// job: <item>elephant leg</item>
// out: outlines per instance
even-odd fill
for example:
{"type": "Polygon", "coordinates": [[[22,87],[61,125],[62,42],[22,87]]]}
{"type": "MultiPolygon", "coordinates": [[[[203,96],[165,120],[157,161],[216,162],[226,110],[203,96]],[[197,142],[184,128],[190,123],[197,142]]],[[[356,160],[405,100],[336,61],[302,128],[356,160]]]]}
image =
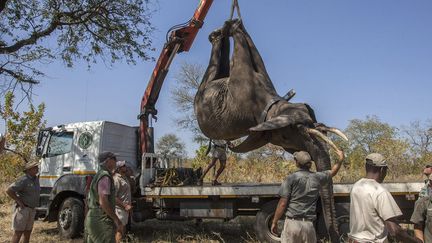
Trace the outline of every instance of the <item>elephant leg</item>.
{"type": "Polygon", "coordinates": [[[245,39],[248,45],[250,54],[252,58],[254,65],[255,71],[262,74],[266,79],[270,80],[270,78],[267,72],[263,61],[252,39],[246,30],[243,24],[242,24],[238,27],[240,27],[239,31],[242,31],[245,39]]]}
{"type": "Polygon", "coordinates": [[[243,153],[248,152],[261,147],[268,143],[270,140],[270,133],[262,132],[254,132],[249,135],[243,142],[236,146],[232,148],[229,149],[232,151],[238,153],[243,153]]]}
{"type": "Polygon", "coordinates": [[[235,80],[242,82],[254,78],[253,72],[255,71],[253,61],[252,63],[252,58],[251,54],[249,50],[247,41],[244,37],[244,32],[240,29],[241,22],[237,20],[232,23],[231,28],[231,33],[233,37],[234,43],[234,50],[232,60],[231,77],[235,77],[235,80]]]}
{"type": "MultiPolygon", "coordinates": [[[[228,37],[223,37],[224,28],[215,31],[210,34],[209,39],[212,44],[212,48],[210,58],[209,64],[203,77],[203,83],[214,80],[218,79],[218,77],[224,75],[224,73],[220,74],[220,71],[226,67],[226,62],[228,62],[228,72],[229,74],[229,53],[227,60],[222,59],[227,57],[226,52],[224,49],[228,49],[228,54],[229,52],[229,39],[227,42],[228,37]],[[228,48],[226,45],[228,41],[228,48]]],[[[225,73],[226,75],[226,70],[225,73]]]]}

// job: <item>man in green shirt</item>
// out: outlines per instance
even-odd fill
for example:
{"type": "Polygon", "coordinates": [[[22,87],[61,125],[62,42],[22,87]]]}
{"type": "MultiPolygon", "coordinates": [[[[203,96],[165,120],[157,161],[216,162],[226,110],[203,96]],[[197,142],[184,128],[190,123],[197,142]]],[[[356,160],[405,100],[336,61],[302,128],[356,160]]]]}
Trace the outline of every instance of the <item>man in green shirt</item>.
{"type": "Polygon", "coordinates": [[[88,210],[85,221],[85,243],[97,243],[101,242],[108,243],[115,243],[115,231],[123,231],[122,223],[115,213],[115,189],[112,175],[116,167],[117,158],[115,154],[111,152],[101,152],[98,157],[100,168],[99,170],[92,180],[87,200],[88,210]]]}
{"type": "Polygon", "coordinates": [[[415,204],[414,211],[411,217],[411,222],[414,223],[414,235],[418,238],[424,242],[432,242],[432,206],[431,197],[427,196],[418,199],[415,204]]]}
{"type": "Polygon", "coordinates": [[[331,170],[316,172],[310,170],[313,162],[309,153],[305,151],[294,152],[294,159],[299,170],[294,173],[289,175],[282,184],[279,193],[280,199],[277,206],[271,227],[271,232],[276,235],[278,234],[277,229],[278,220],[285,214],[285,218],[284,227],[281,236],[281,243],[295,242],[316,243],[316,234],[313,222],[316,220],[316,207],[319,195],[320,188],[327,183],[336,175],[340,168],[344,157],[343,151],[338,150],[336,153],[338,157],[337,162],[333,165],[331,170]]]}

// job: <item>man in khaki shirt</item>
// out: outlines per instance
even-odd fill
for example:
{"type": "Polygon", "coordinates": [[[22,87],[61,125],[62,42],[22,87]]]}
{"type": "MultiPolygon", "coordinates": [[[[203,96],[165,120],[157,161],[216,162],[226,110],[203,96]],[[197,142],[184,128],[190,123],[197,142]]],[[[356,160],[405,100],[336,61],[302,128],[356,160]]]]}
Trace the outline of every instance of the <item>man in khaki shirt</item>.
{"type": "Polygon", "coordinates": [[[23,243],[29,243],[31,234],[33,227],[36,212],[35,208],[39,205],[40,189],[39,181],[37,175],[39,171],[38,168],[38,162],[31,162],[26,164],[24,170],[25,174],[12,184],[10,185],[6,191],[7,195],[15,201],[15,204],[12,222],[12,229],[14,232],[12,239],[12,243],[18,243],[23,235],[24,237],[23,243]]]}
{"type": "Polygon", "coordinates": [[[388,234],[400,241],[405,242],[423,242],[415,237],[409,236],[406,231],[401,228],[396,222],[395,219],[403,214],[402,213],[389,191],[381,185],[387,173],[388,166],[385,157],[378,153],[372,153],[367,156],[365,165],[366,169],[366,177],[361,179],[354,184],[350,194],[351,201],[350,206],[350,231],[349,236],[350,238],[349,243],[372,242],[377,243],[388,242],[387,238],[388,234]]]}
{"type": "Polygon", "coordinates": [[[130,212],[132,208],[131,199],[131,187],[129,183],[128,176],[128,169],[125,161],[117,161],[116,166],[116,172],[113,177],[114,181],[116,201],[115,212],[118,217],[122,223],[122,230],[116,232],[116,243],[120,243],[122,238],[125,231],[125,227],[128,222],[130,212]]]}

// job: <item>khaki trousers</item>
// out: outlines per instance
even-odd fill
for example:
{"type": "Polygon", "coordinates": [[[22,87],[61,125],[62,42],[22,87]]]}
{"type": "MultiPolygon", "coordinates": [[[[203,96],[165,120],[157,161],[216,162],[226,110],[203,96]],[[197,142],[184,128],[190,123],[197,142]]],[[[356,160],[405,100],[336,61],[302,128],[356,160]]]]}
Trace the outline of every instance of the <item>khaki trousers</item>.
{"type": "Polygon", "coordinates": [[[284,243],[297,243],[301,242],[308,243],[316,243],[316,234],[313,223],[309,221],[302,221],[289,219],[287,218],[284,223],[284,227],[281,236],[281,242],[284,243]]]}

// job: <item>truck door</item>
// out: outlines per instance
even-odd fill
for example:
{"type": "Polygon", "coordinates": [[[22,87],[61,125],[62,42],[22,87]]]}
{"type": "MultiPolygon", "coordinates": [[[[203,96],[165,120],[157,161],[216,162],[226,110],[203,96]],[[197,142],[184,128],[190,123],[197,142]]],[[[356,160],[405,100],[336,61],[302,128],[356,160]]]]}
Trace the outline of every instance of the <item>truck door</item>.
{"type": "Polygon", "coordinates": [[[45,150],[42,157],[41,167],[40,178],[41,187],[52,187],[57,179],[64,174],[71,173],[73,162],[74,157],[73,154],[73,142],[74,132],[62,130],[63,131],[51,131],[51,133],[48,142],[45,147],[45,150]]]}

